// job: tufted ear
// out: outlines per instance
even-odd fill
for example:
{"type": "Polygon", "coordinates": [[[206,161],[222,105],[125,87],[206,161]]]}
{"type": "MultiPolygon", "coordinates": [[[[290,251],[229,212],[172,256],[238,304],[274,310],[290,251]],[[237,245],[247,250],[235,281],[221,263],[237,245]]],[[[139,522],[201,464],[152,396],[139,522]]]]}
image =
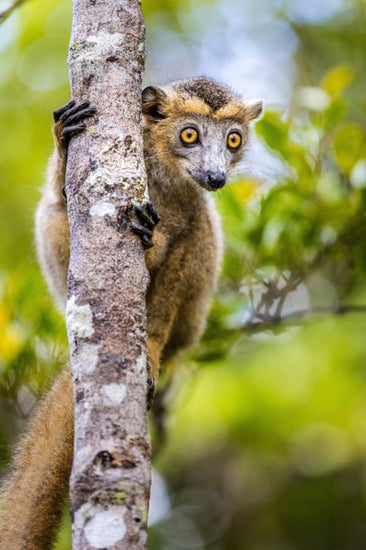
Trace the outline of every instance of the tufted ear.
{"type": "Polygon", "coordinates": [[[246,112],[247,120],[250,121],[257,119],[262,114],[263,108],[263,102],[261,99],[257,100],[246,102],[246,112]]]}
{"type": "Polygon", "coordinates": [[[165,118],[164,111],[164,106],[167,96],[165,92],[160,88],[152,86],[148,86],[142,90],[142,112],[156,121],[165,118]]]}

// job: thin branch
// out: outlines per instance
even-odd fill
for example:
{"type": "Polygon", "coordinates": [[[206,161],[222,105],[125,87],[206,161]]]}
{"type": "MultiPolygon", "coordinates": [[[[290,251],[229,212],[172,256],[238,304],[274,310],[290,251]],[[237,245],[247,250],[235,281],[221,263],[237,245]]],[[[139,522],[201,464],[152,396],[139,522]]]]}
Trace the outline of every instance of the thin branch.
{"type": "Polygon", "coordinates": [[[257,329],[270,328],[273,326],[289,321],[298,321],[313,315],[329,313],[337,315],[342,315],[348,313],[366,313],[366,305],[361,305],[345,304],[347,305],[325,306],[321,306],[297,311],[283,316],[277,315],[270,316],[258,315],[261,320],[255,321],[250,320],[244,324],[242,328],[246,330],[249,329],[257,329]]]}
{"type": "Polygon", "coordinates": [[[1,12],[0,13],[0,24],[4,23],[6,19],[8,19],[11,14],[26,1],[24,0],[16,0],[15,2],[6,9],[1,12]]]}

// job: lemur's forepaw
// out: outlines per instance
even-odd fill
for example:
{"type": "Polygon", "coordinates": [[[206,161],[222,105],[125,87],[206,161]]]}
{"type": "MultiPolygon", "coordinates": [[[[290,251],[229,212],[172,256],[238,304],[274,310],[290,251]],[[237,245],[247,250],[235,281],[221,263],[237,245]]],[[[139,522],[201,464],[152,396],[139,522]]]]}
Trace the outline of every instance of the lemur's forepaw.
{"type": "Polygon", "coordinates": [[[58,139],[62,146],[66,147],[73,136],[83,131],[87,127],[83,119],[93,116],[97,110],[95,106],[91,105],[87,98],[76,103],[75,100],[70,100],[67,104],[56,110],[53,113],[55,124],[55,132],[58,139]]]}
{"type": "Polygon", "coordinates": [[[155,209],[149,200],[144,206],[135,206],[135,211],[140,223],[134,222],[131,223],[131,227],[132,231],[140,236],[143,245],[146,250],[154,246],[152,239],[153,233],[155,226],[160,222],[160,217],[155,210],[155,209]]]}

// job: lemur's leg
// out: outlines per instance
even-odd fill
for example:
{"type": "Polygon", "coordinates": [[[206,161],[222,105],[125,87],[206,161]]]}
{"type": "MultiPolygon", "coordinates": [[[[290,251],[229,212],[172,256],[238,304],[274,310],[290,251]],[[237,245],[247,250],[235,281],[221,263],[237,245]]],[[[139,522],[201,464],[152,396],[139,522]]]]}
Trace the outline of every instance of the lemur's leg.
{"type": "Polygon", "coordinates": [[[19,447],[14,462],[11,475],[5,485],[5,490],[2,500],[2,509],[0,513],[0,548],[5,550],[46,550],[50,548],[59,524],[68,489],[73,453],[73,398],[71,374],[68,369],[58,377],[53,387],[41,403],[30,427],[28,434],[19,447]]]}
{"type": "Polygon", "coordinates": [[[147,343],[148,361],[151,372],[152,381],[155,383],[158,377],[163,350],[169,339],[174,322],[179,310],[181,300],[185,293],[185,286],[190,283],[184,278],[184,273],[179,273],[180,267],[184,265],[186,252],[186,247],[177,242],[173,244],[165,261],[160,265],[158,270],[151,275],[151,279],[146,298],[147,304],[147,314],[148,336],[147,343]]]}
{"type": "MultiPolygon", "coordinates": [[[[154,381],[158,377],[160,361],[167,361],[180,350],[187,348],[197,342],[203,332],[212,294],[215,286],[218,268],[217,251],[218,245],[209,214],[203,211],[191,224],[189,235],[185,234],[184,239],[177,239],[169,245],[166,258],[152,278],[147,295],[148,341],[148,354],[154,381]]],[[[160,225],[154,239],[159,237],[160,225]]]]}
{"type": "Polygon", "coordinates": [[[70,250],[69,230],[64,193],[65,175],[68,142],[72,136],[84,130],[86,126],[83,120],[96,112],[96,108],[86,99],[76,104],[73,100],[54,112],[55,123],[53,129],[55,148],[48,166],[46,184],[36,214],[35,234],[39,260],[52,293],[63,310],[66,302],[66,284],[70,250]]]}

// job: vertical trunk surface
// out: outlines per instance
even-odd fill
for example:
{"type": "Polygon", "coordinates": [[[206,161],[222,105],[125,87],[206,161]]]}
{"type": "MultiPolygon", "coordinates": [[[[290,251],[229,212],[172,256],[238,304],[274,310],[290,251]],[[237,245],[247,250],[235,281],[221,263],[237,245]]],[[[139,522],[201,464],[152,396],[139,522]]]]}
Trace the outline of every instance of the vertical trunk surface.
{"type": "Polygon", "coordinates": [[[71,253],[68,284],[67,324],[74,384],[75,436],[74,462],[71,479],[71,505],[73,521],[73,549],[145,549],[150,481],[150,448],[146,419],[146,364],[145,341],[146,334],[145,295],[148,279],[142,248],[138,238],[130,233],[128,217],[132,210],[132,200],[142,201],[146,192],[141,123],[141,83],[144,60],[144,29],[139,0],[74,0],[72,34],[69,53],[69,64],[72,95],[76,100],[87,98],[99,109],[97,115],[87,123],[87,130],[72,140],[69,148],[66,183],[71,239],[71,253]]]}

